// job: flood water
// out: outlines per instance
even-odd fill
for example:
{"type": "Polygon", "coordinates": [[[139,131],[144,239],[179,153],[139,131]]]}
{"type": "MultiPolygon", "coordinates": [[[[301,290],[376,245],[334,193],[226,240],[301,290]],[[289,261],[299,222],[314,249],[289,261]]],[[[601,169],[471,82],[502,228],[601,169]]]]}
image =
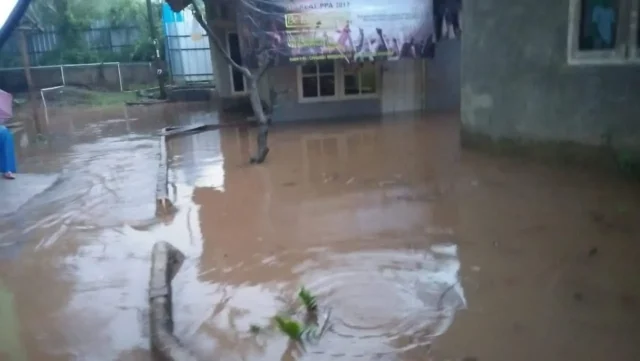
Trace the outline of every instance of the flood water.
{"type": "Polygon", "coordinates": [[[636,277],[640,260],[640,191],[637,185],[612,176],[568,168],[551,168],[517,159],[495,158],[460,150],[456,116],[405,115],[374,121],[346,121],[277,125],[270,134],[271,154],[263,166],[246,165],[254,145],[253,130],[230,128],[169,140],[169,193],[179,212],[154,222],[159,140],[153,132],[167,125],[217,121],[217,111],[204,107],[130,109],[124,113],[80,113],[51,120],[51,144],[21,151],[21,172],[62,174],[58,182],[13,214],[0,219],[0,278],[0,360],[149,360],[147,292],[151,248],[155,241],[167,240],[188,256],[174,282],[175,335],[203,360],[310,360],[495,361],[640,360],[640,277],[636,277]],[[305,352],[289,347],[286,337],[274,332],[251,333],[252,326],[267,326],[273,316],[286,309],[301,285],[316,295],[322,311],[331,310],[331,329],[305,352]]]}

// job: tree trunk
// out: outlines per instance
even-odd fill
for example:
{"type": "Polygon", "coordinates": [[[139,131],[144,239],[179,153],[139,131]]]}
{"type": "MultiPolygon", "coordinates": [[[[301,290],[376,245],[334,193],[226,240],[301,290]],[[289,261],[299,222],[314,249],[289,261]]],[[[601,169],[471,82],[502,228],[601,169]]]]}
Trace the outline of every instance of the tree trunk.
{"type": "Polygon", "coordinates": [[[160,361],[196,361],[195,356],[181,344],[173,334],[174,325],[172,311],[172,293],[171,282],[177,273],[185,258],[184,254],[167,242],[162,241],[153,245],[149,289],[150,327],[151,349],[156,359],[160,361]]]}
{"type": "Polygon", "coordinates": [[[251,158],[251,163],[255,163],[259,164],[263,162],[270,151],[267,144],[269,120],[263,109],[259,91],[259,79],[254,75],[248,79],[249,81],[250,98],[252,109],[258,122],[257,144],[256,155],[251,158]]]}
{"type": "MultiPolygon", "coordinates": [[[[271,65],[271,59],[269,59],[261,65],[259,69],[253,72],[246,67],[240,65],[233,60],[223,43],[204,19],[203,15],[195,1],[191,3],[195,19],[202,27],[212,41],[213,45],[221,54],[227,63],[233,68],[241,72],[249,84],[249,90],[251,106],[258,123],[257,146],[256,154],[250,160],[251,163],[260,164],[265,160],[269,151],[267,144],[269,122],[269,118],[265,115],[259,93],[259,81],[262,76],[271,65]]],[[[186,0],[167,0],[174,10],[179,8],[186,0]]],[[[205,1],[205,10],[214,3],[210,1],[205,1]]]]}
{"type": "Polygon", "coordinates": [[[34,124],[37,136],[41,136],[43,133],[38,114],[38,106],[36,98],[35,90],[33,84],[31,73],[30,63],[28,51],[27,37],[24,29],[19,29],[19,46],[26,80],[28,88],[28,94],[29,102],[33,115],[34,124]]]}

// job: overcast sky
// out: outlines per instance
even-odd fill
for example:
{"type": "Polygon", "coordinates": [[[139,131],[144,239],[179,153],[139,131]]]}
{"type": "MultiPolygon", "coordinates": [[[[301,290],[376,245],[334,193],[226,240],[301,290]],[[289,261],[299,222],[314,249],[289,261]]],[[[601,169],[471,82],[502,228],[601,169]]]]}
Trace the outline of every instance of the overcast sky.
{"type": "Polygon", "coordinates": [[[3,26],[7,19],[10,14],[16,5],[18,1],[19,0],[0,0],[0,27],[3,26]]]}

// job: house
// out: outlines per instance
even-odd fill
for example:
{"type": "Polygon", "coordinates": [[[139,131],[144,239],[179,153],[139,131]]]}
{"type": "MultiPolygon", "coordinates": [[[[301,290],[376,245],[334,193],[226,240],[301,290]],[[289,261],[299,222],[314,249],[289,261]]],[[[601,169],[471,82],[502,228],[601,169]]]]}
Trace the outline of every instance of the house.
{"type": "MultiPolygon", "coordinates": [[[[447,108],[457,110],[459,102],[459,40],[450,41],[453,59],[433,57],[434,37],[434,17],[432,1],[404,0],[392,3],[384,0],[305,0],[289,1],[275,0],[254,2],[212,1],[207,4],[207,21],[221,40],[232,58],[239,63],[257,67],[255,49],[265,42],[265,38],[277,36],[278,40],[273,42],[278,54],[275,63],[265,74],[260,85],[262,99],[273,108],[272,121],[288,121],[327,118],[370,116],[415,111],[430,108],[447,108]],[[427,101],[429,84],[447,89],[427,101]]],[[[222,98],[246,97],[248,89],[246,79],[226,62],[222,54],[212,48],[218,91],[222,98]]]]}
{"type": "Polygon", "coordinates": [[[466,1],[462,16],[465,32],[462,38],[462,97],[461,117],[464,133],[496,139],[501,138],[540,141],[568,142],[590,145],[609,145],[617,148],[640,147],[640,32],[638,12],[640,2],[636,0],[546,0],[484,0],[479,1],[466,1]]]}

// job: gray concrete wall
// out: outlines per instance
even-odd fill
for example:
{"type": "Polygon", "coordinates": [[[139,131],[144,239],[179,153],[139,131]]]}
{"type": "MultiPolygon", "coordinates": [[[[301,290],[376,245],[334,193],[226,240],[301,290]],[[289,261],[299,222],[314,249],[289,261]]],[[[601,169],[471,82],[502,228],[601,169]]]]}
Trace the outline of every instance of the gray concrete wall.
{"type": "MultiPolygon", "coordinates": [[[[232,95],[230,67],[223,54],[218,50],[213,42],[210,47],[213,68],[216,75],[216,89],[221,97],[231,97],[232,95]]],[[[228,45],[227,32],[237,32],[237,28],[234,17],[227,19],[218,19],[218,9],[208,3],[206,14],[208,23],[226,50],[228,45]]],[[[235,14],[236,10],[234,2],[226,3],[228,14],[235,14]]]]}
{"type": "Polygon", "coordinates": [[[569,8],[569,0],[544,1],[544,7],[539,0],[483,0],[479,1],[465,1],[462,16],[463,31],[462,40],[462,100],[461,113],[463,129],[495,137],[524,138],[538,140],[572,141],[588,144],[599,144],[604,134],[609,133],[617,144],[637,141],[640,131],[640,65],[628,65],[568,66],[567,61],[567,43],[569,8]]]}
{"type": "Polygon", "coordinates": [[[458,111],[460,107],[460,91],[461,39],[442,40],[437,46],[435,57],[427,61],[426,87],[426,109],[436,111],[458,111]]]}
{"type": "MultiPolygon", "coordinates": [[[[71,85],[92,88],[105,88],[109,90],[120,91],[117,65],[105,65],[101,68],[96,65],[83,66],[65,67],[64,70],[65,81],[66,85],[71,85]]],[[[126,90],[133,86],[155,84],[156,78],[154,69],[147,63],[121,63],[120,68],[124,90],[126,90]]],[[[26,79],[23,69],[4,70],[0,69],[0,88],[9,92],[25,92],[27,89],[26,79]]],[[[36,68],[32,68],[32,78],[34,85],[38,89],[62,85],[62,79],[60,67],[48,68],[36,68]]]]}
{"type": "MultiPolygon", "coordinates": [[[[231,95],[231,82],[229,65],[220,51],[212,44],[210,48],[211,54],[212,56],[213,68],[216,75],[216,88],[221,97],[227,97],[231,95]]],[[[218,27],[214,27],[213,30],[226,47],[228,29],[218,27]]]]}

